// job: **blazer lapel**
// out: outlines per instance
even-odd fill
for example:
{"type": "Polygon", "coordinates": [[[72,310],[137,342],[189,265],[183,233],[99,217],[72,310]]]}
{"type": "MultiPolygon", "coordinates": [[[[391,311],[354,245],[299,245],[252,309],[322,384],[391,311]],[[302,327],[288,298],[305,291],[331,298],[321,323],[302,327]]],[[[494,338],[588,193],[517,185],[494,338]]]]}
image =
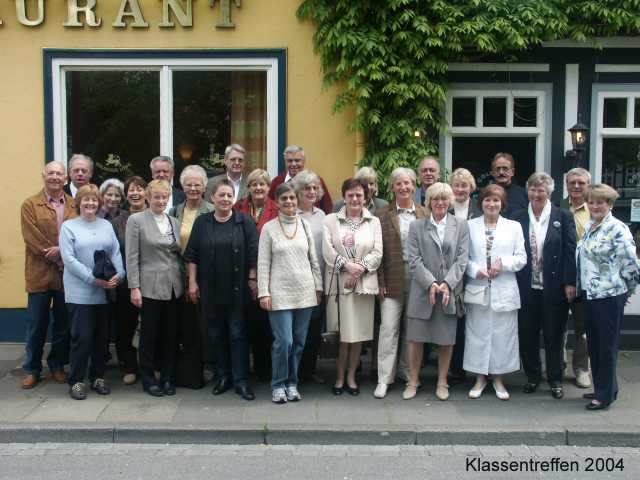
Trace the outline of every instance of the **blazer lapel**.
{"type": "Polygon", "coordinates": [[[429,236],[437,246],[439,246],[442,251],[441,243],[439,238],[437,232],[436,226],[432,223],[430,219],[429,219],[425,222],[424,223],[425,225],[429,236]]]}
{"type": "Polygon", "coordinates": [[[397,207],[394,201],[394,203],[389,209],[389,220],[391,224],[395,230],[399,238],[400,236],[400,231],[399,220],[397,211],[397,207]]]}
{"type": "Polygon", "coordinates": [[[554,223],[556,222],[560,223],[559,216],[559,211],[552,205],[546,233],[545,240],[543,246],[543,251],[551,241],[551,237],[556,235],[558,233],[556,227],[554,227],[554,223]]]}
{"type": "Polygon", "coordinates": [[[455,244],[455,239],[457,228],[457,220],[454,215],[448,214],[447,215],[445,231],[444,240],[442,243],[442,249],[443,251],[447,250],[449,246],[455,244]]]}

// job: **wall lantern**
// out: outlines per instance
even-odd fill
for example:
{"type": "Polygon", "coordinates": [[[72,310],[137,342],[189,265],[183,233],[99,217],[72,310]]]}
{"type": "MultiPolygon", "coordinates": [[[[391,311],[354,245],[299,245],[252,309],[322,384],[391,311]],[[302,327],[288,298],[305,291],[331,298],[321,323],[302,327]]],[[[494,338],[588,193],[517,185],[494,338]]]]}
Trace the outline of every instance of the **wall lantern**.
{"type": "Polygon", "coordinates": [[[588,143],[588,138],[589,128],[581,122],[580,117],[577,123],[572,127],[568,129],[571,135],[572,149],[565,153],[565,170],[569,170],[577,166],[585,168],[584,162],[586,147],[588,143]]]}

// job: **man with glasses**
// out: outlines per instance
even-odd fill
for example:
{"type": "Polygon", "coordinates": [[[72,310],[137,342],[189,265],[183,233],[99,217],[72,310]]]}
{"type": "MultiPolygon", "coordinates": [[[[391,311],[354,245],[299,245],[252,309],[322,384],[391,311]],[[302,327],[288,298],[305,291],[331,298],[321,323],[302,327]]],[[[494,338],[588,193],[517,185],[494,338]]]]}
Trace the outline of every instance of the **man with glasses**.
{"type": "Polygon", "coordinates": [[[234,188],[234,204],[246,195],[247,190],[246,175],[244,175],[246,150],[241,145],[233,143],[225,148],[224,161],[226,172],[210,179],[207,184],[205,198],[206,202],[211,202],[211,196],[215,184],[221,179],[227,178],[232,184],[234,188]]]}
{"type": "MultiPolygon", "coordinates": [[[[283,183],[289,182],[300,172],[305,169],[306,157],[304,149],[296,145],[291,145],[286,147],[283,154],[287,171],[275,177],[270,184],[269,197],[275,200],[274,195],[275,189],[283,183]]],[[[327,215],[333,212],[333,203],[326,184],[322,178],[318,176],[324,193],[323,197],[314,206],[324,211],[327,215]]]]}
{"type": "Polygon", "coordinates": [[[496,184],[504,188],[507,195],[506,208],[502,215],[507,218],[511,218],[512,214],[517,211],[528,207],[528,197],[525,189],[512,181],[515,171],[515,163],[512,155],[508,153],[500,152],[494,155],[491,164],[491,173],[496,184]]]}
{"type": "Polygon", "coordinates": [[[419,175],[421,182],[420,188],[416,190],[414,201],[418,204],[424,206],[426,196],[426,192],[429,187],[435,183],[440,181],[440,166],[437,157],[428,154],[421,162],[419,168],[419,175]]]}
{"type": "MultiPolygon", "coordinates": [[[[566,187],[569,195],[561,203],[561,207],[569,209],[574,216],[576,228],[576,238],[578,242],[585,233],[585,224],[590,218],[585,197],[587,188],[590,184],[591,176],[587,170],[578,167],[570,170],[566,175],[566,187]]],[[[572,364],[576,380],[576,385],[580,388],[588,388],[592,385],[589,373],[589,358],[584,323],[583,303],[577,299],[570,303],[570,309],[574,323],[575,339],[575,346],[572,364]]]]}

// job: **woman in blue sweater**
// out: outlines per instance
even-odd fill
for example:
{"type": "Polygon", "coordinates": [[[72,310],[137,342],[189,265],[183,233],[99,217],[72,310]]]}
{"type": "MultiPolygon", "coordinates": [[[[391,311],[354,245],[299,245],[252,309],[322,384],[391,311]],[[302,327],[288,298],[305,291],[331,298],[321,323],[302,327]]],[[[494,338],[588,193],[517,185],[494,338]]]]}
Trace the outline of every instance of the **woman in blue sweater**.
{"type": "Polygon", "coordinates": [[[125,275],[118,242],[112,226],[109,221],[96,217],[102,204],[98,188],[92,183],[79,188],[76,197],[76,205],[79,217],[64,222],[61,227],[59,244],[64,266],[65,303],[69,315],[71,340],[70,357],[69,393],[72,399],[81,400],[87,398],[87,390],[84,382],[90,358],[91,362],[89,374],[91,389],[102,395],[111,393],[104,380],[108,334],[108,308],[105,289],[113,289],[123,280],[125,275]],[[104,250],[116,269],[116,274],[108,280],[94,278],[94,252],[98,250],[104,250]]]}

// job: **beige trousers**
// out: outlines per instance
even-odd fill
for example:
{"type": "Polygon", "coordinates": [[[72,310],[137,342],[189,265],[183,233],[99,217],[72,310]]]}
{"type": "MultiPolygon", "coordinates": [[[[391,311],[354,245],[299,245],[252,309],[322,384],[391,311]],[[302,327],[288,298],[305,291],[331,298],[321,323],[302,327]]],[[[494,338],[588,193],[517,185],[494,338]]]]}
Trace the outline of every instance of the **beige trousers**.
{"type": "Polygon", "coordinates": [[[407,343],[405,334],[406,326],[406,319],[405,308],[408,298],[408,293],[410,285],[410,272],[408,267],[405,263],[405,294],[400,298],[386,298],[380,302],[381,320],[379,336],[377,361],[378,365],[378,383],[387,384],[394,383],[396,375],[396,366],[400,376],[409,379],[409,372],[407,360],[407,343]]]}

